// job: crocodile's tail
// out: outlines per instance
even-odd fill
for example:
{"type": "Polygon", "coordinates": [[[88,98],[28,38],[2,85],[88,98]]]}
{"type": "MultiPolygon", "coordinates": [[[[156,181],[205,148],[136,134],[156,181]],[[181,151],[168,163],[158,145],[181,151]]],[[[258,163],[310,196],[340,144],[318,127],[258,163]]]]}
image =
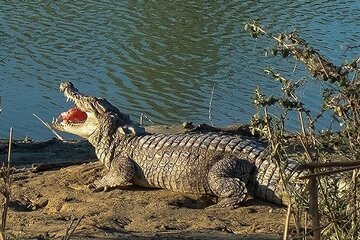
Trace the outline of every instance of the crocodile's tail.
{"type": "Polygon", "coordinates": [[[292,192],[294,190],[298,191],[299,186],[298,181],[299,182],[298,178],[303,172],[296,169],[299,165],[299,162],[291,159],[289,159],[279,165],[279,164],[274,161],[276,160],[266,159],[256,163],[257,169],[255,174],[253,178],[249,180],[248,185],[248,189],[250,193],[255,197],[271,202],[281,205],[287,205],[289,202],[289,195],[285,188],[284,180],[286,183],[287,189],[292,192]]]}

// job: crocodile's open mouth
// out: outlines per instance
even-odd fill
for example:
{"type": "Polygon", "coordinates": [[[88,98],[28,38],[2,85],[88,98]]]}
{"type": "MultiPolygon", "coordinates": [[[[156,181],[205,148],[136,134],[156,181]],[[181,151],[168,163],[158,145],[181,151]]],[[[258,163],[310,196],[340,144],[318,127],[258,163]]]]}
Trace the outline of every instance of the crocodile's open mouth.
{"type": "Polygon", "coordinates": [[[83,123],[85,122],[87,118],[87,114],[76,107],[72,107],[74,108],[70,108],[67,112],[62,112],[58,118],[57,117],[58,122],[66,121],[64,122],[66,123],[70,123],[74,124],[83,123]]]}
{"type": "Polygon", "coordinates": [[[64,112],[61,113],[58,117],[53,119],[52,124],[55,125],[73,125],[80,124],[84,123],[87,119],[88,117],[86,112],[82,111],[77,107],[76,106],[71,108],[68,111],[64,112]]]}
{"type": "Polygon", "coordinates": [[[77,89],[71,84],[73,83],[62,83],[60,86],[60,91],[64,92],[65,97],[67,102],[72,102],[76,105],[65,112],[62,112],[58,117],[53,119],[53,125],[73,125],[85,123],[88,118],[88,114],[78,106],[80,99],[85,97],[86,96],[80,93],[79,93],[77,89]]]}

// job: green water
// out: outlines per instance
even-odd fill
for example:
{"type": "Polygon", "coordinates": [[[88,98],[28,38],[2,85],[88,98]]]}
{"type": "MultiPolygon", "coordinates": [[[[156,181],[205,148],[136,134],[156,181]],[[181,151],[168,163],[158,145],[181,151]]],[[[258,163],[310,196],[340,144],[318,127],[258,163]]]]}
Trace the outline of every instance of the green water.
{"type": "MultiPolygon", "coordinates": [[[[360,45],[360,1],[333,1],[327,0],[299,1],[144,1],[0,1],[0,92],[3,110],[0,115],[0,137],[5,137],[10,126],[15,127],[15,137],[20,138],[26,135],[36,139],[45,139],[53,136],[31,113],[36,114],[47,121],[69,107],[58,90],[60,81],[72,81],[78,89],[86,93],[104,97],[138,121],[140,113],[145,113],[154,123],[171,124],[189,121],[209,123],[208,112],[210,98],[213,86],[215,86],[212,103],[212,120],[215,125],[223,125],[236,122],[247,122],[253,112],[251,96],[256,86],[263,88],[266,94],[278,93],[277,85],[263,73],[264,67],[271,66],[290,75],[295,63],[291,60],[284,60],[264,56],[264,48],[271,46],[268,41],[252,39],[244,30],[244,23],[257,18],[272,31],[290,31],[296,28],[303,38],[307,40],[326,57],[338,64],[347,59],[358,57],[360,49],[345,50],[347,45],[360,45]]],[[[300,94],[306,106],[316,111],[320,104],[320,85],[310,82],[300,94]]],[[[300,66],[291,77],[296,80],[302,76],[310,77],[300,66]]],[[[290,129],[296,123],[289,121],[290,129]]],[[[326,125],[328,118],[319,123],[326,125]]]]}

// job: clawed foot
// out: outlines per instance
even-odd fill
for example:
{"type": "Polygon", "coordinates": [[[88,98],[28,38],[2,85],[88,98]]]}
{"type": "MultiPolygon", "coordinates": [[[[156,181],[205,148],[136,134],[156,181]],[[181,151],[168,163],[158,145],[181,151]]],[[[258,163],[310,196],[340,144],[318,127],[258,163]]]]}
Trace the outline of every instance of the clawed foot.
{"type": "Polygon", "coordinates": [[[108,191],[114,188],[125,186],[127,185],[134,175],[135,173],[135,169],[132,160],[127,157],[119,157],[121,158],[117,158],[112,161],[111,166],[108,172],[100,179],[95,180],[92,184],[88,185],[88,186],[93,192],[108,191]]]}
{"type": "Polygon", "coordinates": [[[245,201],[238,198],[224,198],[220,200],[219,200],[217,204],[213,205],[210,206],[205,209],[223,209],[225,208],[230,209],[234,209],[239,208],[243,203],[245,201]]]}
{"type": "Polygon", "coordinates": [[[88,185],[88,188],[93,192],[101,192],[101,191],[105,192],[110,190],[110,186],[102,179],[98,179],[100,180],[96,180],[92,183],[88,185]]]}

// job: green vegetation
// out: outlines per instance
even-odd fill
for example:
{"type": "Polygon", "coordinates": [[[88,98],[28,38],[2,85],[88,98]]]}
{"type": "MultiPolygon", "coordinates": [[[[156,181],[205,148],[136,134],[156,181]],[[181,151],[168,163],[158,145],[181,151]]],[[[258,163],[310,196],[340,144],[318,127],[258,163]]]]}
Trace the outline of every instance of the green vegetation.
{"type": "Polygon", "coordinates": [[[269,68],[265,69],[265,73],[278,82],[282,93],[278,96],[267,96],[261,92],[261,89],[256,89],[253,100],[257,110],[252,119],[251,126],[253,133],[257,132],[268,139],[273,156],[279,162],[288,157],[295,157],[306,163],[303,168],[309,170],[311,175],[305,178],[309,179],[309,187],[310,197],[306,198],[304,193],[299,193],[291,189],[293,185],[284,179],[291,201],[291,211],[295,217],[296,229],[295,238],[304,239],[312,235],[314,239],[320,239],[320,234],[327,239],[359,239],[360,227],[358,220],[360,213],[360,187],[358,182],[360,163],[360,101],[360,57],[355,60],[341,66],[337,66],[322,56],[295,32],[271,34],[266,31],[256,20],[245,25],[245,29],[255,38],[262,36],[275,41],[275,46],[269,50],[273,55],[285,58],[291,57],[304,65],[311,75],[313,80],[319,81],[323,92],[322,97],[323,103],[317,114],[312,113],[303,102],[299,92],[308,80],[305,76],[299,80],[293,80],[269,68]],[[330,112],[334,120],[340,127],[336,130],[332,130],[332,121],[326,129],[317,129],[316,124],[323,116],[324,112],[330,112]],[[291,114],[296,114],[300,131],[296,133],[288,133],[286,126],[286,119],[291,114]],[[308,229],[308,219],[307,211],[312,217],[312,230],[308,229]]]}

